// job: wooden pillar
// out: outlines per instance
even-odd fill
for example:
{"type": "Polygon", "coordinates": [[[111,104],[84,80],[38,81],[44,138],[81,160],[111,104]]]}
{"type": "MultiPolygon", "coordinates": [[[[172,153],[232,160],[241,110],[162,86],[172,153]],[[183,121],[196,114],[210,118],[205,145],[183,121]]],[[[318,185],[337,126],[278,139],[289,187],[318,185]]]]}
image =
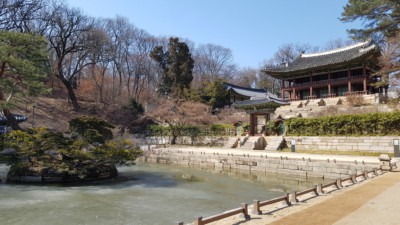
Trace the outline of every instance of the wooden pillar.
{"type": "Polygon", "coordinates": [[[284,99],[284,79],[282,79],[281,82],[282,82],[281,85],[281,98],[284,99]]]}
{"type": "Polygon", "coordinates": [[[366,68],[365,63],[363,63],[363,88],[364,94],[367,94],[367,85],[366,78],[367,80],[366,68]]]}
{"type": "Polygon", "coordinates": [[[328,96],[331,97],[331,74],[329,70],[328,75],[328,96]]]}
{"type": "Polygon", "coordinates": [[[253,136],[254,136],[255,126],[255,120],[254,116],[255,117],[254,113],[250,113],[250,134],[248,135],[253,136]]]}
{"type": "Polygon", "coordinates": [[[351,74],[350,67],[348,67],[348,93],[350,94],[352,90],[351,89],[351,74]]]}
{"type": "Polygon", "coordinates": [[[296,83],[295,84],[295,79],[293,78],[292,93],[292,99],[294,99],[295,101],[296,97],[296,91],[295,87],[296,83]]]}
{"type": "Polygon", "coordinates": [[[313,96],[313,89],[312,78],[312,74],[311,72],[310,79],[310,97],[313,96]]]}

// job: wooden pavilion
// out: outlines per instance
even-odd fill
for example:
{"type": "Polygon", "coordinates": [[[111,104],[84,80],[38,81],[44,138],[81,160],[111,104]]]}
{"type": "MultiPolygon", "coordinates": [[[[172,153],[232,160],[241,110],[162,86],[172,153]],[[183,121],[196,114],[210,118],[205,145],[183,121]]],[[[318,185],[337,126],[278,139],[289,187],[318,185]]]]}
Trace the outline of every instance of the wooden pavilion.
{"type": "Polygon", "coordinates": [[[260,89],[248,88],[230,84],[226,83],[225,86],[226,90],[229,91],[230,101],[229,101],[232,106],[236,108],[243,109],[250,115],[250,125],[249,134],[250,136],[261,135],[266,132],[265,128],[266,124],[271,118],[270,114],[274,112],[276,108],[282,105],[288,104],[287,101],[282,100],[274,94],[269,92],[264,89],[260,89]]]}
{"type": "Polygon", "coordinates": [[[261,71],[275,78],[280,79],[282,83],[281,92],[281,97],[290,101],[309,99],[325,98],[350,95],[351,94],[371,94],[379,92],[379,88],[374,88],[371,84],[380,80],[380,77],[371,75],[379,70],[378,59],[380,55],[380,51],[378,47],[372,40],[354,44],[349,46],[332,50],[310,54],[302,54],[292,62],[280,66],[268,67],[261,71]]]}

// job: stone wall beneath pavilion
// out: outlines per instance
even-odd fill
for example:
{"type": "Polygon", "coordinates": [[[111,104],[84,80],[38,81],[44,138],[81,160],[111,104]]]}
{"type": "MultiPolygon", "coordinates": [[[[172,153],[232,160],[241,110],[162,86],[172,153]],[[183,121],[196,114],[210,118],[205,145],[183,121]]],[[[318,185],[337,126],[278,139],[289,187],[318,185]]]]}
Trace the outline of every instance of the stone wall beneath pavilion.
{"type": "Polygon", "coordinates": [[[286,136],[285,139],[289,147],[292,140],[296,140],[296,149],[303,150],[318,150],[341,151],[369,151],[383,153],[393,153],[394,149],[393,142],[394,139],[400,140],[400,136],[362,136],[358,137],[346,136],[334,136],[330,137],[312,136],[286,136]]]}

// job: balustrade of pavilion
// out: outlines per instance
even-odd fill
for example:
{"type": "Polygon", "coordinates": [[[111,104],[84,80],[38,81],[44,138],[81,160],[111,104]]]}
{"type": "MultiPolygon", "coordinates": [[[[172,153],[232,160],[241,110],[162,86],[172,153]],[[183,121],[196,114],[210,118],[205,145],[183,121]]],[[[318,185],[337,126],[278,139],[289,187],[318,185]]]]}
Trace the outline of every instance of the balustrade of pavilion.
{"type": "Polygon", "coordinates": [[[281,79],[282,84],[281,95],[286,97],[284,98],[290,101],[309,99],[324,98],[328,98],[340,96],[353,95],[368,94],[368,88],[367,83],[370,72],[364,65],[360,68],[347,68],[347,70],[343,70],[339,71],[342,77],[336,77],[339,75],[337,71],[315,74],[311,71],[308,76],[298,77],[294,77],[290,79],[281,79]],[[332,90],[335,88],[340,87],[344,88],[347,87],[347,91],[338,94],[338,93],[332,90]],[[319,95],[318,90],[321,89],[327,89],[326,94],[319,95]],[[362,90],[358,89],[352,90],[355,84],[362,86],[362,90]],[[299,95],[302,91],[307,91],[307,96],[299,95]],[[347,72],[347,76],[343,77],[343,72],[347,72]],[[309,81],[304,82],[305,78],[309,81]],[[285,95],[286,92],[289,95],[285,95]]]}

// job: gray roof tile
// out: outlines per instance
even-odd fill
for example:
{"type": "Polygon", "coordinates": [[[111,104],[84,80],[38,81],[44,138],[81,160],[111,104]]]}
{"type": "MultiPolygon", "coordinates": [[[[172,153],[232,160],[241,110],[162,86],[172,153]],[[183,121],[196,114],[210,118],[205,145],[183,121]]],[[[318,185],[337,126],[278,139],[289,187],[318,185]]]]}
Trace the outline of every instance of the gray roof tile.
{"type": "Polygon", "coordinates": [[[317,69],[333,65],[339,65],[345,63],[352,62],[357,60],[366,58],[374,54],[379,51],[378,45],[374,44],[372,40],[367,41],[359,43],[342,48],[327,51],[318,53],[308,54],[303,54],[298,57],[292,62],[282,66],[278,66],[268,67],[262,70],[264,72],[272,76],[277,75],[277,76],[290,73],[303,71],[311,69],[317,69]]]}

